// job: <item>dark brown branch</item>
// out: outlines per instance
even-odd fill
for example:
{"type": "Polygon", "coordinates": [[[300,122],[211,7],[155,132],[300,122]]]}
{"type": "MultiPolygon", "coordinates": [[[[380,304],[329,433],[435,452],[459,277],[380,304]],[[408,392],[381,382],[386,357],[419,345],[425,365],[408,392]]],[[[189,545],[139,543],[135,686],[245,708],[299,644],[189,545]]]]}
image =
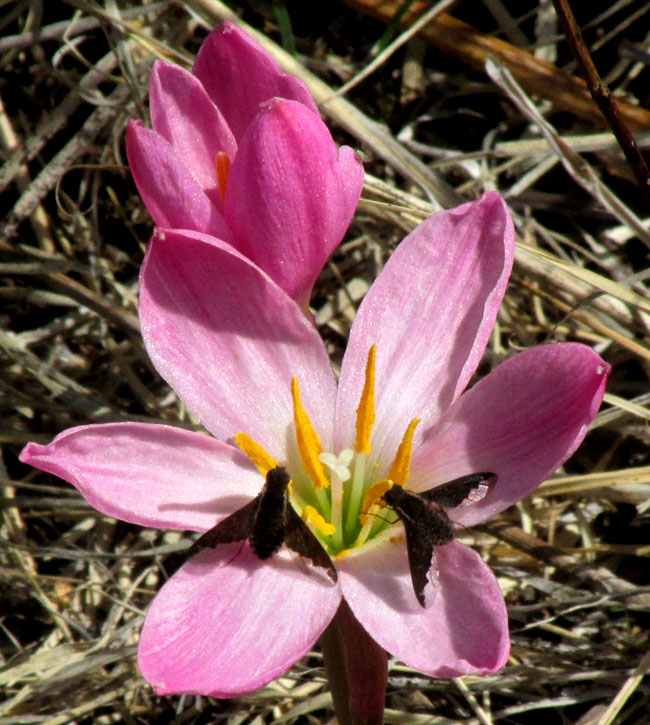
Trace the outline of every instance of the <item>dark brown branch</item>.
{"type": "Polygon", "coordinates": [[[574,55],[580,66],[592,96],[612,130],[630,166],[646,200],[650,207],[650,172],[632,134],[620,114],[617,103],[607,85],[601,78],[596,68],[572,11],[568,0],[553,0],[554,6],[563,28],[564,33],[574,55]]]}

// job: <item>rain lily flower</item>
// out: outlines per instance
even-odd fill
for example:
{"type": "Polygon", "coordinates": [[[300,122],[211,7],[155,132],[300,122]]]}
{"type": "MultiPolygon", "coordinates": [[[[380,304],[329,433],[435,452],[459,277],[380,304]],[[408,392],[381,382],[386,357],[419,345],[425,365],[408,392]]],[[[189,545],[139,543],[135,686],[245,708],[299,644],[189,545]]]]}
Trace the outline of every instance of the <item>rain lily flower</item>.
{"type": "Polygon", "coordinates": [[[313,647],[344,599],[358,621],[380,646],[413,668],[437,677],[491,673],[505,664],[509,651],[506,607],[495,576],[476,552],[455,540],[437,548],[436,596],[423,608],[414,597],[401,523],[364,515],[364,498],[373,485],[388,478],[416,493],[478,470],[494,472],[499,478],[483,500],[453,510],[450,516],[458,528],[482,522],[527,495],[576,450],[601,402],[610,367],[590,348],[573,342],[543,345],[516,354],[466,391],[488,341],[508,281],[514,254],[514,233],[507,207],[494,191],[473,202],[428,218],[400,244],[359,306],[337,383],[323,341],[299,308],[259,267],[221,240],[191,231],[158,230],[149,247],[142,271],[140,312],[144,339],[155,366],[215,438],[170,427],[136,423],[82,426],[63,432],[48,445],[28,444],[21,460],[70,481],[95,508],[111,516],[146,526],[206,531],[260,493],[263,472],[279,461],[291,473],[291,502],[328,551],[337,568],[338,582],[285,547],[264,562],[256,557],[248,543],[224,544],[191,557],[161,588],[148,611],[139,646],[140,670],[158,693],[205,693],[225,697],[256,689],[282,673],[313,647]]]}
{"type": "Polygon", "coordinates": [[[152,130],[133,120],[127,130],[127,153],[136,185],[156,225],[202,232],[225,240],[261,267],[299,304],[306,306],[314,283],[328,257],[339,244],[353,216],[363,185],[363,165],[350,147],[337,148],[304,83],[282,72],[277,63],[249,36],[228,21],[208,36],[199,52],[192,73],[169,62],[156,61],[151,74],[150,103],[152,130]]]}

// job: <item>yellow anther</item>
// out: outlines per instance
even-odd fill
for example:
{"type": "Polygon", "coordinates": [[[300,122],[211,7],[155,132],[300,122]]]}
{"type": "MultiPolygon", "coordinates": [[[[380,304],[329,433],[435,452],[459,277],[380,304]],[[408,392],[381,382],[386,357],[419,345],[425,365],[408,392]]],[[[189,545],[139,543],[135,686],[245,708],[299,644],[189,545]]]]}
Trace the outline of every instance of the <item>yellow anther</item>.
{"type": "Polygon", "coordinates": [[[389,478],[396,484],[405,487],[409,477],[412,452],[413,439],[415,430],[421,419],[415,418],[409,424],[401,442],[389,472],[389,478]]]}
{"type": "Polygon", "coordinates": [[[324,467],[319,458],[323,451],[321,442],[307,414],[302,405],[297,378],[292,378],[292,393],[294,408],[294,420],[296,432],[297,445],[305,468],[312,480],[316,489],[320,490],[330,485],[324,467]]]}
{"type": "Polygon", "coordinates": [[[383,479],[373,484],[365,494],[362,507],[362,512],[360,516],[361,523],[365,526],[369,519],[369,516],[378,511],[373,511],[373,507],[377,510],[385,506],[382,500],[384,495],[393,485],[393,481],[389,479],[383,479]]]}
{"type": "Polygon", "coordinates": [[[302,513],[302,517],[303,521],[317,529],[317,531],[326,536],[332,536],[336,531],[336,527],[332,524],[326,521],[320,513],[313,507],[308,505],[303,508],[302,513]]]}
{"type": "Polygon", "coordinates": [[[235,435],[235,441],[237,445],[252,461],[263,476],[266,477],[267,473],[274,468],[278,467],[278,462],[269,454],[254,439],[248,435],[240,432],[235,435]]]}
{"type": "Polygon", "coordinates": [[[357,453],[362,453],[369,454],[371,450],[370,438],[375,421],[375,381],[376,355],[377,345],[373,344],[369,350],[365,374],[365,382],[359,405],[357,409],[355,449],[357,453]]]}
{"type": "Polygon", "coordinates": [[[221,196],[225,201],[228,180],[231,166],[231,162],[229,157],[224,151],[218,151],[216,157],[216,169],[217,183],[221,196]]]}

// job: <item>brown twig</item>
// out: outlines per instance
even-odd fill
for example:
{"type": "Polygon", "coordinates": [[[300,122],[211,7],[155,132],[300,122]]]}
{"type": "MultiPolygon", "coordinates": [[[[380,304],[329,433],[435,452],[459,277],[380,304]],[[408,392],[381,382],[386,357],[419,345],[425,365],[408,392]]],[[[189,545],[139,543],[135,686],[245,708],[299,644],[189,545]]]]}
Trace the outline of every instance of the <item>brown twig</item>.
{"type": "Polygon", "coordinates": [[[592,586],[598,591],[619,592],[629,592],[636,602],[645,606],[649,605],[647,593],[635,594],[635,587],[629,582],[620,578],[604,567],[578,563],[573,555],[567,553],[535,536],[526,533],[520,528],[505,521],[496,521],[476,527],[478,530],[485,531],[530,556],[556,568],[556,576],[561,580],[574,582],[579,581],[592,586]]]}
{"type": "MultiPolygon", "coordinates": [[[[530,93],[546,98],[556,106],[590,123],[602,125],[603,119],[588,92],[583,80],[561,70],[551,63],[542,60],[510,43],[480,31],[476,28],[446,13],[442,13],[422,30],[420,35],[441,51],[483,72],[487,58],[492,57],[507,67],[522,87],[530,93]]],[[[387,22],[391,20],[400,4],[395,0],[345,0],[345,3],[365,13],[387,22]]],[[[629,126],[634,129],[648,128],[650,120],[650,112],[637,105],[619,99],[619,108],[629,126]]],[[[412,23],[427,7],[426,3],[418,1],[404,17],[402,25],[412,23]]]]}
{"type": "Polygon", "coordinates": [[[632,134],[620,114],[617,103],[607,85],[601,78],[595,66],[574,15],[569,4],[569,0],[553,0],[554,7],[562,25],[565,36],[580,66],[592,97],[610,126],[626,158],[632,169],[638,184],[646,200],[650,206],[650,172],[632,134]]]}

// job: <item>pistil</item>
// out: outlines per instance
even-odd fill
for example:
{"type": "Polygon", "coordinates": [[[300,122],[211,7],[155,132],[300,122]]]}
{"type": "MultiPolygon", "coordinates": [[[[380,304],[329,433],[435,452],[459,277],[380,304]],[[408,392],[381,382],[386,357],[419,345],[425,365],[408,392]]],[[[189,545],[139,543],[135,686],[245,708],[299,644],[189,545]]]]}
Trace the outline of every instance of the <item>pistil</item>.
{"type": "Polygon", "coordinates": [[[336,548],[342,548],[344,543],[343,518],[343,499],[344,493],[342,484],[350,479],[351,475],[348,466],[354,454],[352,450],[348,449],[344,449],[338,457],[329,453],[320,453],[319,460],[330,469],[331,513],[331,520],[334,530],[333,543],[336,548]]]}

